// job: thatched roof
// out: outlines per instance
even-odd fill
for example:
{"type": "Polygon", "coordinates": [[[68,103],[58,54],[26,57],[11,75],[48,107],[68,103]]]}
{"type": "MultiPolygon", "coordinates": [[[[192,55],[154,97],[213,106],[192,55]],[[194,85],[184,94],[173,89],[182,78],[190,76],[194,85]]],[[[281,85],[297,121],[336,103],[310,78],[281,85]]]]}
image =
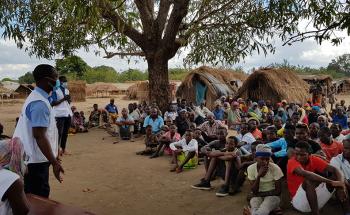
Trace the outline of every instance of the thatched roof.
{"type": "Polygon", "coordinates": [[[84,81],[79,80],[77,81],[72,81],[68,82],[68,90],[69,88],[71,98],[73,102],[78,102],[87,100],[86,99],[86,82],[84,81]]]}
{"type": "Polygon", "coordinates": [[[329,75],[298,75],[301,79],[308,82],[311,81],[323,81],[328,82],[333,80],[331,76],[329,75]]]}
{"type": "Polygon", "coordinates": [[[234,83],[231,81],[243,81],[247,78],[247,74],[237,72],[230,70],[211,68],[206,66],[202,66],[190,72],[185,78],[177,91],[177,95],[181,95],[183,90],[187,90],[193,86],[193,81],[196,77],[205,84],[206,84],[211,91],[215,92],[218,96],[225,95],[233,94],[237,89],[236,87],[232,85],[234,83]]]}
{"type": "Polygon", "coordinates": [[[238,91],[235,97],[237,98],[241,97],[246,99],[248,98],[257,101],[262,99],[266,100],[270,100],[273,102],[279,102],[284,99],[289,102],[293,102],[302,103],[306,102],[309,96],[308,91],[310,86],[293,72],[285,69],[280,69],[264,68],[255,71],[254,73],[250,75],[243,85],[238,91]]]}
{"type": "Polygon", "coordinates": [[[119,91],[119,89],[116,85],[112,83],[97,82],[92,84],[87,84],[87,90],[89,93],[104,92],[114,92],[119,91]]]}

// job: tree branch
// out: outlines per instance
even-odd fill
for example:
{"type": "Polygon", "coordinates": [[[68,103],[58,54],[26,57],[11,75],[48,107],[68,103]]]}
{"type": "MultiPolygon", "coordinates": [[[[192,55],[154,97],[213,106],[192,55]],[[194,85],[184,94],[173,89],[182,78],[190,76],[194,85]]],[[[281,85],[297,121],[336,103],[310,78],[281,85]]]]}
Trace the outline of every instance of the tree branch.
{"type": "Polygon", "coordinates": [[[161,0],[160,3],[158,14],[157,19],[156,17],[156,22],[158,26],[159,38],[160,39],[164,30],[165,26],[169,11],[171,3],[169,0],[161,0]]]}
{"type": "Polygon", "coordinates": [[[127,36],[132,40],[139,46],[142,48],[144,46],[145,40],[143,35],[134,28],[126,23],[124,19],[115,11],[113,11],[112,6],[108,1],[104,0],[94,0],[96,1],[98,6],[101,10],[101,14],[103,18],[110,22],[112,24],[116,31],[127,36]]]}
{"type": "Polygon", "coordinates": [[[102,57],[105,58],[109,59],[115,56],[123,56],[121,57],[126,56],[145,56],[145,53],[141,51],[137,51],[139,52],[115,52],[117,53],[110,52],[106,52],[106,56],[102,57]]]}
{"type": "Polygon", "coordinates": [[[153,17],[152,9],[154,5],[152,6],[148,5],[148,3],[152,3],[148,0],[135,0],[136,7],[138,8],[142,24],[143,28],[143,31],[147,36],[152,34],[153,17]]]}

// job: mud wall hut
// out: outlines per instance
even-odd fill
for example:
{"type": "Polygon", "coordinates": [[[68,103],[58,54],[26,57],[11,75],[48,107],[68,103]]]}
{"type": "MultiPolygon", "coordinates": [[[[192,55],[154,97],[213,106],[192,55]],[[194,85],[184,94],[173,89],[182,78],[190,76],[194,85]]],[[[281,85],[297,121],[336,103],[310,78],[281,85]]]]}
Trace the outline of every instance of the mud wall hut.
{"type": "Polygon", "coordinates": [[[284,69],[263,68],[258,70],[254,71],[243,84],[243,85],[238,91],[235,98],[253,99],[251,100],[257,101],[262,99],[265,100],[270,100],[275,103],[280,101],[284,99],[290,102],[303,103],[307,101],[310,96],[308,92],[309,90],[309,85],[299,77],[292,71],[284,69]]]}
{"type": "Polygon", "coordinates": [[[72,81],[68,82],[68,88],[70,92],[71,100],[74,102],[81,102],[86,101],[86,82],[84,81],[72,81]]]}
{"type": "Polygon", "coordinates": [[[218,69],[205,66],[202,66],[190,72],[184,79],[181,84],[178,88],[175,96],[196,103],[198,106],[201,102],[206,101],[208,108],[213,108],[215,101],[222,96],[234,95],[247,77],[247,75],[243,73],[230,70],[218,69]]]}

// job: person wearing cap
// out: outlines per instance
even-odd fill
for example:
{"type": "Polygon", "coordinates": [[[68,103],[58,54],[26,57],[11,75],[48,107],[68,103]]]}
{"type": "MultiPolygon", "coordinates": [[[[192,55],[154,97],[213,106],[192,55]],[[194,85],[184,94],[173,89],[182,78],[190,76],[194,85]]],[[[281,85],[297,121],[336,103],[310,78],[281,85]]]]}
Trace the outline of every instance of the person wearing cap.
{"type": "Polygon", "coordinates": [[[308,119],[310,124],[316,122],[317,122],[317,120],[319,115],[320,107],[316,106],[313,106],[310,113],[309,112],[308,119]]]}
{"type": "Polygon", "coordinates": [[[177,116],[174,122],[177,127],[178,132],[182,137],[185,134],[186,130],[190,128],[190,121],[187,117],[187,110],[185,109],[183,109],[179,111],[179,116],[177,116]]]}
{"type": "Polygon", "coordinates": [[[224,120],[224,115],[225,111],[221,108],[221,104],[218,102],[216,102],[215,107],[216,108],[212,111],[215,117],[215,119],[222,121],[224,120]]]}
{"type": "Polygon", "coordinates": [[[279,208],[280,202],[280,197],[282,185],[282,181],[283,173],[279,166],[269,161],[272,154],[271,148],[268,146],[263,144],[259,144],[256,148],[255,158],[257,162],[251,165],[247,169],[247,177],[249,181],[251,186],[250,203],[250,208],[245,207],[244,211],[251,210],[248,214],[257,215],[267,215],[274,210],[279,208]]]}
{"type": "Polygon", "coordinates": [[[332,115],[333,121],[331,122],[336,123],[337,123],[341,125],[343,129],[347,129],[349,128],[348,125],[348,120],[345,114],[344,113],[344,109],[340,106],[338,106],[336,110],[336,113],[333,117],[332,115]]]}
{"type": "Polygon", "coordinates": [[[340,171],[336,167],[332,166],[326,161],[316,156],[311,154],[311,147],[306,141],[301,141],[296,144],[294,156],[288,161],[287,170],[287,182],[289,193],[290,193],[292,206],[297,210],[304,213],[320,214],[319,210],[325,205],[332,196],[334,192],[341,202],[348,201],[346,191],[346,186],[344,182],[344,178],[340,171]],[[315,173],[322,173],[323,176],[315,173]]]}

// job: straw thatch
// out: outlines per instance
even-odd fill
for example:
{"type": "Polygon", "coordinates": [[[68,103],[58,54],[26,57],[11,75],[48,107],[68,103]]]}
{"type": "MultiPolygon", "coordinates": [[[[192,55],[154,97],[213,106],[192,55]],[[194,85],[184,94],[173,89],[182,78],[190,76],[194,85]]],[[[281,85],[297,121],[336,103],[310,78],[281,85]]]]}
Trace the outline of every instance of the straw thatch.
{"type": "Polygon", "coordinates": [[[97,83],[89,84],[87,86],[87,94],[88,96],[103,97],[109,97],[110,95],[114,95],[119,94],[120,90],[119,89],[116,85],[112,83],[96,82],[97,83]]]}
{"type": "MultiPolygon", "coordinates": [[[[149,82],[147,81],[139,81],[129,87],[127,91],[127,97],[130,99],[136,99],[140,102],[146,101],[144,102],[149,102],[149,82]]],[[[175,100],[176,84],[177,83],[172,82],[170,83],[169,84],[169,97],[170,101],[171,101],[175,100]]]]}
{"type": "Polygon", "coordinates": [[[79,102],[86,101],[86,82],[84,81],[72,81],[68,82],[68,88],[70,92],[71,100],[74,102],[79,102]]]}
{"type": "Polygon", "coordinates": [[[230,70],[219,69],[211,68],[206,66],[202,66],[190,72],[184,79],[176,92],[176,96],[194,102],[196,101],[196,82],[199,82],[207,86],[207,89],[205,97],[206,102],[208,107],[211,108],[213,107],[215,101],[222,96],[234,95],[243,82],[247,77],[247,75],[243,73],[230,70]]]}
{"type": "Polygon", "coordinates": [[[301,79],[293,72],[289,70],[283,69],[278,69],[264,68],[255,71],[254,73],[249,76],[237,93],[235,97],[237,98],[242,97],[240,98],[250,99],[254,101],[262,100],[270,100],[275,103],[285,99],[289,102],[303,103],[306,102],[309,97],[309,93],[308,92],[309,88],[308,84],[301,79]]]}
{"type": "Polygon", "coordinates": [[[18,96],[16,97],[21,98],[26,98],[32,91],[33,89],[34,91],[34,86],[29,84],[20,84],[16,90],[14,91],[18,93],[18,96]]]}

